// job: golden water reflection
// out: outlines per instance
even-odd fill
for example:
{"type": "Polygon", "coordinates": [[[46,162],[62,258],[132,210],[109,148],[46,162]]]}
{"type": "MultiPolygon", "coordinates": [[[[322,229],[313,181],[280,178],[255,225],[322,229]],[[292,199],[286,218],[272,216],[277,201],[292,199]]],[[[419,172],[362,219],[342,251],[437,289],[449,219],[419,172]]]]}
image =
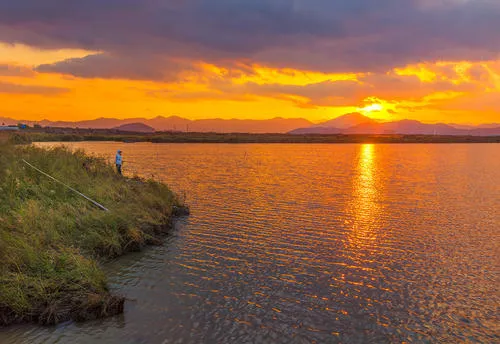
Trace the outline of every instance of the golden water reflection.
{"type": "Polygon", "coordinates": [[[363,144],[360,148],[354,170],[354,175],[352,181],[353,192],[352,193],[352,200],[349,204],[348,212],[352,215],[348,221],[352,229],[349,233],[348,238],[349,245],[353,248],[360,248],[368,245],[375,240],[380,229],[380,217],[381,213],[380,198],[379,171],[377,168],[377,149],[375,145],[371,144],[363,144]]]}

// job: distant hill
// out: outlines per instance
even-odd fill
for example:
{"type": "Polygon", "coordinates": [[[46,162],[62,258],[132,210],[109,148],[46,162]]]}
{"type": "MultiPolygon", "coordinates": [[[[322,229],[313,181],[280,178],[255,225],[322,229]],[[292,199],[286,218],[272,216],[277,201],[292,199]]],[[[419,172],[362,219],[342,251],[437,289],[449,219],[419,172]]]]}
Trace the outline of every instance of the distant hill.
{"type": "Polygon", "coordinates": [[[479,129],[485,129],[498,128],[500,127],[500,123],[491,123],[481,124],[476,126],[471,124],[458,124],[452,123],[448,125],[458,129],[466,129],[470,130],[479,129]]]}
{"type": "Polygon", "coordinates": [[[146,119],[142,118],[134,118],[122,120],[118,119],[110,118],[96,118],[98,119],[91,120],[74,122],[68,121],[52,121],[44,120],[39,122],[40,125],[44,127],[58,127],[71,128],[94,129],[110,129],[118,127],[122,125],[128,124],[139,123],[145,123],[146,119]]]}
{"type": "Polygon", "coordinates": [[[265,120],[217,119],[190,120],[177,116],[164,117],[160,116],[151,119],[141,118],[120,119],[112,118],[99,118],[92,120],[75,122],[65,121],[49,121],[45,120],[39,122],[16,120],[0,116],[0,124],[4,123],[7,125],[16,124],[20,122],[30,125],[39,124],[43,127],[76,128],[87,129],[117,129],[123,131],[146,132],[157,131],[192,132],[243,133],[257,133],[262,134],[279,133],[288,133],[297,135],[314,134],[398,134],[415,135],[419,134],[426,135],[457,135],[500,136],[500,124],[483,124],[478,126],[458,124],[428,124],[413,120],[405,120],[390,122],[380,122],[358,113],[349,113],[322,123],[315,124],[305,119],[287,119],[279,117],[265,120]]]}
{"type": "Polygon", "coordinates": [[[325,122],[321,123],[315,126],[322,127],[327,127],[341,129],[346,129],[355,126],[363,124],[374,124],[378,122],[374,120],[359,113],[349,113],[325,122]]]}
{"type": "Polygon", "coordinates": [[[164,117],[162,116],[158,116],[152,119],[144,120],[144,123],[154,128],[158,131],[187,131],[189,127],[193,121],[177,116],[164,117]]]}
{"type": "Polygon", "coordinates": [[[359,113],[349,113],[325,122],[306,127],[295,129],[290,132],[292,134],[337,134],[341,133],[343,129],[347,129],[358,125],[367,124],[376,124],[376,121],[359,113]]]}
{"type": "Polygon", "coordinates": [[[371,123],[361,124],[344,130],[344,133],[349,134],[403,134],[426,135],[461,135],[468,130],[458,129],[445,124],[425,124],[415,120],[401,120],[401,121],[381,123],[371,123]]]}
{"type": "Polygon", "coordinates": [[[15,121],[9,118],[0,117],[0,125],[11,125],[16,123],[12,123],[15,121]]]}
{"type": "Polygon", "coordinates": [[[483,128],[474,129],[469,132],[469,135],[476,136],[500,136],[500,124],[498,127],[494,128],[487,127],[483,128]]]}
{"type": "Polygon", "coordinates": [[[484,136],[491,136],[500,135],[500,127],[492,128],[459,129],[450,125],[441,123],[437,124],[427,124],[412,120],[402,120],[400,121],[383,123],[369,124],[364,124],[353,127],[343,131],[346,134],[396,134],[419,135],[461,135],[484,136]]]}
{"type": "Polygon", "coordinates": [[[193,121],[189,126],[189,131],[204,132],[243,133],[286,133],[298,127],[309,126],[313,123],[304,119],[294,119],[274,118],[267,120],[246,120],[232,119],[228,120],[220,119],[209,119],[193,121]]]}
{"type": "Polygon", "coordinates": [[[312,126],[312,122],[304,119],[294,119],[276,118],[265,120],[214,119],[192,120],[182,118],[177,116],[165,117],[160,116],[152,119],[138,118],[124,119],[100,118],[93,120],[76,122],[56,121],[57,122],[43,120],[39,124],[45,127],[62,127],[92,129],[104,129],[115,128],[127,124],[142,123],[153,128],[157,131],[223,132],[228,133],[285,133],[298,127],[312,126]]]}
{"type": "Polygon", "coordinates": [[[476,127],[476,128],[483,129],[487,129],[498,128],[500,127],[500,123],[490,123],[488,124],[481,124],[476,127]]]}
{"type": "MultiPolygon", "coordinates": [[[[380,123],[372,120],[367,122],[356,125],[345,129],[329,127],[323,127],[313,126],[306,128],[297,129],[290,132],[292,134],[322,134],[326,133],[351,135],[356,134],[385,135],[386,134],[421,135],[447,135],[495,136],[500,135],[500,126],[495,128],[485,127],[486,128],[474,127],[470,129],[459,128],[446,124],[427,124],[414,120],[405,120],[390,122],[380,123]]],[[[342,120],[338,123],[344,123],[342,120]]]]}
{"type": "Polygon", "coordinates": [[[155,129],[152,127],[142,123],[132,123],[128,124],[125,124],[112,129],[117,130],[121,132],[125,132],[144,133],[154,133],[155,129]]]}

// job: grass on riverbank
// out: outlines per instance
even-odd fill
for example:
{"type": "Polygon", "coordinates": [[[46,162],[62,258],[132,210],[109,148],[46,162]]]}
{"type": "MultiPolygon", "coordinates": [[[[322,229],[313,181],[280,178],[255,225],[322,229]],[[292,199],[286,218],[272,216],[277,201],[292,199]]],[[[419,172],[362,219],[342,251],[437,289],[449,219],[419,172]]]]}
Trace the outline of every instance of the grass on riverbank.
{"type": "Polygon", "coordinates": [[[33,321],[45,324],[52,324],[71,319],[80,320],[104,316],[119,312],[123,309],[123,300],[110,294],[107,288],[106,279],[99,266],[99,262],[142,247],[147,244],[160,243],[161,234],[166,233],[173,212],[178,203],[176,197],[165,185],[152,181],[145,181],[120,177],[101,159],[86,156],[82,151],[73,153],[61,148],[45,150],[29,146],[15,146],[0,142],[0,325],[23,321],[33,321]],[[23,159],[106,206],[110,211],[106,212],[99,209],[86,200],[25,165],[23,159]]]}

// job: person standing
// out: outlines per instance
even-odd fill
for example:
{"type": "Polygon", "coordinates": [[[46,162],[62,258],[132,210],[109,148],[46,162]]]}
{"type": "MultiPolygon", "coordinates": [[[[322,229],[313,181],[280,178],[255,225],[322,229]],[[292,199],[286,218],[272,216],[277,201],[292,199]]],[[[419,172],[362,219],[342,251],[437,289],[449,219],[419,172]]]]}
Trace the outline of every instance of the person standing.
{"type": "Polygon", "coordinates": [[[116,167],[118,174],[122,175],[122,151],[120,150],[118,150],[116,155],[115,160],[116,167]]]}

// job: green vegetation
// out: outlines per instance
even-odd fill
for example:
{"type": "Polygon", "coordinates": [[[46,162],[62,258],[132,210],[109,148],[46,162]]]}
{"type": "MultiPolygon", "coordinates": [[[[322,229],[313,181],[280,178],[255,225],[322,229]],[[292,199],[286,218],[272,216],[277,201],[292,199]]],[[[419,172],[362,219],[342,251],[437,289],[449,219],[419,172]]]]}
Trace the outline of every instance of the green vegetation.
{"type": "Polygon", "coordinates": [[[34,142],[57,141],[67,142],[72,141],[110,141],[133,142],[174,143],[500,143],[500,136],[479,137],[473,136],[446,136],[424,135],[317,135],[263,134],[227,133],[194,133],[172,132],[162,132],[151,134],[120,134],[112,131],[100,130],[78,129],[56,130],[51,131],[28,131],[18,134],[20,140],[30,140],[34,142]]]}
{"type": "MultiPolygon", "coordinates": [[[[144,245],[161,243],[162,236],[169,230],[171,217],[176,209],[180,209],[177,198],[165,185],[151,180],[132,179],[119,176],[101,159],[87,156],[81,151],[73,153],[62,148],[48,150],[5,143],[8,139],[0,137],[0,326],[16,322],[32,321],[44,324],[52,324],[71,319],[83,320],[110,315],[123,311],[123,298],[111,295],[107,289],[106,278],[100,268],[100,262],[123,254],[128,251],[141,249],[144,245]],[[106,206],[110,211],[103,211],[81,197],[24,164],[23,159],[106,206]]],[[[10,140],[19,141],[19,137],[10,135],[10,140]]]]}

